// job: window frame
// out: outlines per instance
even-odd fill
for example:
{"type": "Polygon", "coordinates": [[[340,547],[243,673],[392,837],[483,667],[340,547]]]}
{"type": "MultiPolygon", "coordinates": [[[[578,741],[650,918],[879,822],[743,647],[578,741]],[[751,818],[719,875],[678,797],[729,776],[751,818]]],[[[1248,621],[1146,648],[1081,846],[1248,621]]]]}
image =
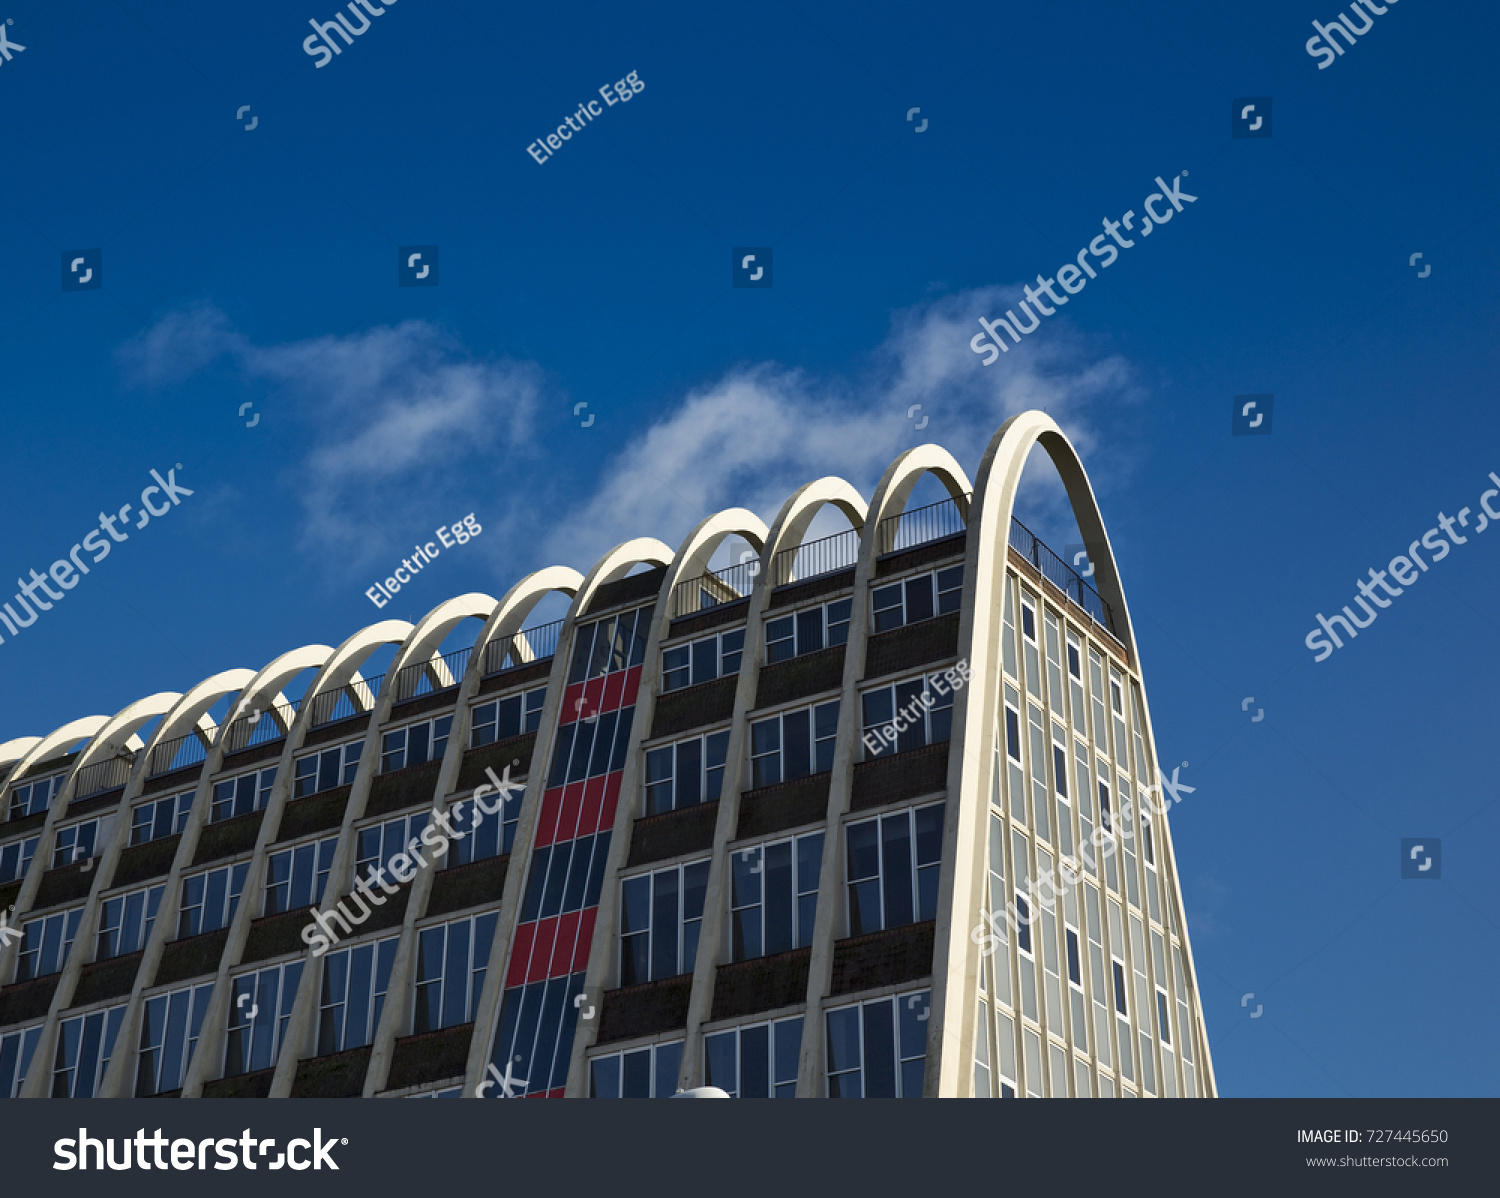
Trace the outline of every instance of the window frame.
{"type": "Polygon", "coordinates": [[[468,748],[473,749],[539,731],[548,687],[544,686],[520,689],[484,701],[471,704],[468,748]],[[516,732],[500,736],[502,706],[516,702],[516,732]],[[487,739],[479,739],[480,729],[495,728],[495,735],[487,739]],[[493,709],[493,720],[482,717],[493,709]]]}
{"type": "Polygon", "coordinates": [[[120,1003],[112,1007],[99,1008],[65,1019],[59,1019],[51,1081],[50,1096],[54,1098],[89,1098],[97,1094],[119,1043],[118,1036],[128,1004],[120,1003]],[[85,1055],[92,1059],[87,1087],[80,1093],[80,1072],[85,1068],[85,1055]],[[56,1062],[59,1058],[64,1062],[60,1067],[56,1062]]]}
{"type": "Polygon", "coordinates": [[[728,850],[729,882],[730,959],[735,962],[754,959],[811,946],[815,922],[825,831],[818,829],[802,833],[776,837],[728,850]],[[767,894],[769,873],[764,865],[767,851],[783,845],[789,846],[788,866],[790,889],[787,902],[791,927],[791,943],[784,949],[769,950],[767,930],[769,901],[767,894]],[[759,911],[757,934],[758,952],[742,952],[741,912],[759,911]],[[755,901],[739,902],[741,879],[746,873],[758,879],[755,901]],[[744,872],[740,867],[741,863],[749,865],[752,854],[758,855],[758,867],[744,872]],[[805,860],[804,845],[809,851],[805,860]],[[810,879],[803,875],[810,872],[810,879]]]}
{"type": "Polygon", "coordinates": [[[454,714],[450,712],[446,714],[418,720],[381,732],[378,776],[433,762],[441,762],[450,737],[454,714]],[[411,732],[419,729],[426,729],[422,751],[424,755],[422,761],[408,761],[411,751],[411,732]],[[389,748],[392,738],[402,737],[400,749],[389,748]],[[400,764],[388,764],[391,759],[400,756],[400,764]]]}
{"type": "Polygon", "coordinates": [[[40,841],[40,834],[29,836],[22,836],[0,845],[0,884],[24,878],[33,860],[40,841]],[[8,855],[14,864],[9,868],[11,872],[4,872],[6,868],[4,863],[8,855]],[[11,853],[12,848],[17,851],[11,853]]]}
{"type": "Polygon", "coordinates": [[[764,622],[764,664],[768,666],[847,643],[852,617],[852,596],[809,605],[768,618],[764,622]],[[816,645],[804,645],[804,631],[811,640],[811,630],[804,617],[817,614],[816,645]],[[773,652],[774,647],[787,644],[791,644],[791,652],[779,655],[773,652]],[[784,625],[788,629],[785,636],[773,635],[773,631],[784,625]],[[842,618],[834,619],[835,608],[842,610],[842,618]]]}
{"type": "Polygon", "coordinates": [[[165,882],[154,886],[136,887],[101,898],[99,906],[99,921],[95,936],[95,961],[109,960],[143,950],[148,943],[157,918],[160,914],[165,891],[165,882]],[[134,947],[125,948],[127,929],[132,922],[131,899],[140,899],[134,919],[135,931],[131,937],[136,941],[134,947]],[[110,905],[119,903],[119,922],[112,925],[107,922],[110,916],[110,905]]]}
{"type": "Polygon", "coordinates": [[[54,830],[51,869],[56,869],[101,856],[115,820],[114,812],[80,820],[54,830]],[[81,844],[86,840],[88,845],[86,855],[80,855],[81,844]],[[70,838],[65,849],[64,842],[65,838],[70,838]]]}
{"type": "Polygon", "coordinates": [[[191,814],[196,791],[189,790],[176,795],[158,799],[150,799],[133,805],[131,809],[131,827],[128,847],[133,847],[180,834],[184,831],[191,814]],[[158,834],[156,830],[162,823],[164,807],[175,802],[175,809],[165,813],[168,830],[158,834]],[[138,839],[138,832],[149,826],[150,834],[138,839]],[[143,825],[141,818],[142,813],[149,813],[150,819],[143,825]]]}
{"type": "Polygon", "coordinates": [[[803,703],[771,713],[750,722],[749,760],[751,776],[751,789],[758,789],[828,772],[832,769],[838,731],[841,697],[812,704],[803,703]],[[787,746],[786,720],[803,715],[807,719],[808,769],[796,774],[788,774],[784,757],[787,746]],[[758,731],[774,723],[776,727],[776,743],[774,748],[757,751],[758,731]],[[777,777],[772,780],[764,781],[761,763],[775,757],[777,777]],[[819,718],[831,710],[833,714],[832,731],[819,736],[819,718]],[[826,748],[827,765],[823,766],[821,750],[826,748]]]}
{"type": "Polygon", "coordinates": [[[766,1031],[765,1062],[766,1094],[752,1096],[759,1098],[795,1098],[800,1051],[805,1019],[799,1014],[781,1018],[764,1019],[707,1032],[702,1037],[704,1085],[720,1088],[732,1098],[741,1098],[745,1080],[746,1032],[766,1031]],[[734,1040],[734,1075],[732,1079],[716,1075],[713,1068],[714,1041],[721,1045],[731,1035],[734,1040]],[[777,1052],[784,1042],[783,1034],[791,1045],[789,1053],[783,1054],[777,1052]]]}
{"type": "Polygon", "coordinates": [[[399,934],[343,946],[324,955],[318,983],[318,1004],[315,1057],[321,1057],[373,1044],[389,991],[392,968],[400,938],[399,934]],[[350,1008],[356,997],[364,999],[364,1009],[361,1019],[365,1038],[354,1043],[350,1039],[350,1008]],[[358,996],[353,993],[359,968],[355,962],[355,954],[369,953],[366,993],[358,996]],[[330,973],[336,960],[343,963],[342,997],[332,999],[330,973]],[[332,1033],[332,1045],[329,1039],[330,1020],[336,1022],[337,1030],[332,1033]]]}
{"type": "Polygon", "coordinates": [[[30,981],[60,973],[65,969],[83,917],[85,904],[76,907],[50,912],[22,922],[20,926],[22,937],[19,948],[15,978],[16,982],[30,981]],[[44,969],[45,964],[53,967],[44,969]]]}
{"type": "Polygon", "coordinates": [[[869,1009],[884,1005],[892,1008],[892,1034],[894,1094],[886,1097],[918,1098],[922,1096],[927,1052],[927,1018],[931,1009],[931,991],[929,987],[826,1008],[824,1012],[825,1041],[824,1064],[825,1093],[827,1097],[869,1097],[869,1084],[866,1077],[870,1062],[867,1038],[870,1022],[865,1013],[869,1009]],[[833,1028],[833,1018],[856,1012],[855,1024],[858,1034],[858,1064],[835,1072],[833,1068],[836,1037],[833,1028]],[[836,1093],[835,1079],[858,1075],[859,1095],[836,1093]],[[913,1022],[918,1026],[911,1031],[922,1040],[922,1054],[918,1056],[908,1051],[913,1045],[906,1043],[908,1030],[913,1022]],[[914,1012],[918,1001],[926,1003],[925,1015],[908,1020],[907,1013],[914,1012]],[[920,1073],[907,1068],[921,1062],[920,1073]]]}
{"type": "Polygon", "coordinates": [[[268,804],[270,795],[275,783],[278,766],[272,766],[249,771],[215,781],[209,793],[210,803],[207,822],[211,824],[264,809],[268,804]],[[246,811],[238,811],[240,796],[240,783],[252,778],[250,794],[252,806],[246,811]],[[227,803],[229,809],[227,814],[222,810],[227,803]],[[226,786],[234,788],[225,793],[226,786]]]}
{"type": "Polygon", "coordinates": [[[416,960],[409,983],[412,987],[411,1035],[461,1026],[474,1020],[486,978],[499,916],[497,909],[434,922],[417,929],[416,960]],[[464,964],[461,969],[464,990],[462,1012],[455,1012],[450,989],[459,979],[449,977],[450,969],[456,964],[453,945],[453,929],[465,927],[464,964]],[[427,955],[428,937],[440,931],[442,935],[440,971],[432,976],[423,976],[431,960],[427,955]],[[422,990],[436,988],[437,1025],[430,1025],[431,1000],[422,990]],[[449,1020],[454,1013],[462,1016],[449,1020]]]}
{"type": "Polygon", "coordinates": [[[179,940],[222,930],[231,926],[243,895],[251,861],[247,859],[196,871],[182,877],[178,890],[178,911],[177,934],[174,938],[179,940]],[[211,928],[205,927],[212,884],[210,880],[217,875],[224,875],[223,920],[211,928]],[[188,901],[190,884],[203,878],[203,893],[200,901],[189,905],[188,901]],[[183,929],[191,926],[189,910],[199,911],[197,928],[189,931],[183,929]]]}
{"type": "Polygon", "coordinates": [[[865,751],[864,761],[924,748],[951,740],[954,696],[964,684],[955,667],[901,678],[862,690],[859,694],[862,745],[865,751]],[[868,724],[869,699],[882,694],[889,695],[890,717],[868,724]],[[914,721],[908,721],[906,731],[896,729],[895,724],[914,703],[921,709],[914,721]],[[920,730],[922,743],[912,744],[908,739],[914,730],[920,730]],[[883,729],[895,730],[895,740],[887,740],[883,729]],[[912,693],[911,686],[920,680],[921,690],[912,693]],[[876,741],[878,748],[871,750],[871,739],[876,741]],[[932,702],[926,701],[930,695],[938,696],[932,702]],[[939,732],[946,720],[945,735],[939,732]]]}
{"type": "Polygon", "coordinates": [[[671,1098],[676,1092],[677,1081],[681,1071],[681,1062],[686,1045],[685,1038],[655,1042],[631,1048],[602,1053],[588,1058],[589,1098],[619,1098],[623,1096],[626,1057],[648,1053],[647,1066],[650,1082],[651,1098],[671,1098]],[[615,1094],[601,1094],[597,1092],[599,1079],[596,1069],[601,1062],[617,1061],[615,1094]],[[672,1088],[672,1093],[664,1094],[657,1092],[665,1079],[672,1088]],[[668,1074],[667,1079],[662,1076],[664,1068],[668,1074]]]}
{"type": "Polygon", "coordinates": [[[727,771],[727,754],[731,732],[728,727],[645,748],[641,811],[643,816],[655,815],[718,801],[723,795],[723,781],[727,771]],[[681,801],[679,775],[685,747],[699,745],[698,757],[697,800],[681,801]],[[670,774],[653,777],[653,770],[670,757],[670,774]],[[658,801],[663,786],[670,788],[671,802],[663,807],[658,801]]]}
{"type": "Polygon", "coordinates": [[[851,937],[908,926],[936,918],[942,859],[942,840],[946,800],[910,806],[864,818],[849,820],[843,824],[845,877],[844,882],[847,934],[851,937]],[[906,819],[906,836],[909,856],[905,866],[910,883],[911,919],[892,924],[889,901],[899,882],[888,866],[886,824],[906,819]],[[850,836],[858,829],[875,828],[876,873],[852,877],[856,852],[850,836]],[[879,917],[873,926],[867,926],[861,914],[865,901],[855,890],[873,885],[879,901],[879,917]],[[924,836],[936,839],[936,856],[926,861],[921,860],[921,844],[924,836]],[[919,830],[918,818],[936,813],[937,827],[919,830]],[[930,903],[924,903],[923,886],[930,886],[930,903]],[[932,914],[923,915],[930,906],[932,914]]]}
{"type": "Polygon", "coordinates": [[[69,771],[64,771],[12,786],[7,805],[7,820],[18,820],[50,809],[51,803],[62,788],[69,771]],[[26,795],[24,807],[19,795],[24,791],[26,795]]]}
{"type": "Polygon", "coordinates": [[[742,664],[747,627],[743,625],[703,636],[677,642],[661,648],[661,694],[670,693],[739,674],[742,664]],[[713,649],[701,655],[699,647],[711,644],[713,649]],[[700,661],[705,669],[705,676],[699,677],[700,661]],[[678,664],[673,664],[678,654],[685,654],[678,664]],[[685,672],[688,680],[682,681],[680,676],[685,672]],[[712,657],[711,663],[702,659],[712,657]],[[706,672],[710,665],[713,673],[706,672]]]}
{"type": "Polygon", "coordinates": [[[870,635],[878,635],[961,611],[964,588],[964,563],[918,571],[870,587],[870,635]],[[931,608],[930,614],[921,615],[921,603],[913,619],[911,585],[930,579],[928,594],[931,608]],[[881,602],[882,596],[889,596],[900,588],[895,602],[881,602]],[[883,618],[892,612],[899,612],[899,618],[895,623],[883,618]]]}
{"type": "Polygon", "coordinates": [[[303,908],[320,906],[325,895],[339,838],[337,833],[331,836],[305,840],[279,848],[266,854],[266,864],[262,889],[262,916],[276,915],[303,908]],[[308,878],[309,888],[307,902],[297,902],[297,854],[311,848],[312,875],[308,878]],[[277,860],[287,860],[288,870],[285,879],[273,881],[273,869],[277,860]],[[285,892],[274,908],[272,900],[273,891],[279,889],[285,892]]]}
{"type": "Polygon", "coordinates": [[[654,869],[641,870],[619,879],[620,917],[615,935],[619,950],[619,986],[625,987],[690,975],[695,971],[706,904],[706,897],[711,856],[654,869]],[[675,942],[673,948],[675,972],[658,974],[658,932],[665,920],[658,912],[658,900],[663,897],[656,878],[669,876],[675,877],[673,899],[675,912],[671,917],[675,942]],[[645,882],[646,908],[646,926],[627,929],[628,889],[645,882]],[[645,977],[636,977],[634,941],[643,939],[645,948],[645,977]],[[688,915],[689,871],[694,871],[693,883],[697,894],[697,915],[688,915]]]}
{"type": "Polygon", "coordinates": [[[139,1039],[135,1049],[136,1059],[135,1081],[132,1092],[135,1097],[149,1097],[179,1089],[191,1065],[216,983],[211,981],[160,991],[142,999],[139,1039]],[[151,1069],[150,1090],[141,1090],[145,1063],[140,1059],[147,1053],[158,1054],[151,1069]],[[154,1037],[152,1022],[155,1011],[160,1011],[161,1041],[153,1045],[146,1042],[154,1037]],[[163,1071],[169,1059],[169,1049],[174,1070],[170,1085],[162,1087],[163,1071]],[[183,998],[183,1009],[180,1015],[174,1009],[173,999],[183,998]],[[181,1038],[174,1046],[167,1041],[175,1035],[181,1038]],[[154,1009],[156,1002],[164,1005],[154,1009]]]}
{"type": "Polygon", "coordinates": [[[224,1048],[224,1077],[234,1077],[275,1067],[279,1060],[279,1053],[285,1042],[294,1003],[304,972],[305,963],[301,958],[230,975],[228,1012],[224,1048]],[[271,996],[271,1008],[268,1018],[262,1018],[261,1000],[267,997],[264,979],[275,974],[275,993],[271,996]],[[263,1033],[269,1031],[270,1046],[264,1063],[257,1063],[263,1033]],[[251,1008],[247,1013],[242,1004],[245,997],[250,998],[251,1008]]]}

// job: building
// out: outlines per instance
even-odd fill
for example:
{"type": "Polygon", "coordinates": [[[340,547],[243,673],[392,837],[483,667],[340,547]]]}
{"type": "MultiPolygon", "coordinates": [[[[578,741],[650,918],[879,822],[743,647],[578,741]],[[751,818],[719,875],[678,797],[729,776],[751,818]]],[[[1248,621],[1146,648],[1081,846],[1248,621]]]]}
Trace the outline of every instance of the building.
{"type": "Polygon", "coordinates": [[[770,529],[744,509],[708,516],[675,552],[651,538],[619,545],[585,576],[563,566],[537,571],[497,600],[475,593],[444,602],[416,624],[386,619],[338,646],[297,648],[257,671],[240,669],[0,748],[0,909],[12,908],[0,963],[0,1093],[8,1095],[359,1096],[663,1095],[707,1083],[737,1095],[1207,1096],[1216,1092],[1204,1025],[1133,631],[1106,534],[1083,468],[1054,422],[1033,411],[998,430],[972,484],[948,452],[930,445],[901,454],[868,500],[840,479],[812,481],[788,499],[770,529]],[[1059,467],[1093,564],[1087,581],[1012,518],[1021,466],[1038,443],[1059,467]],[[807,541],[812,518],[830,503],[849,519],[848,532],[807,541]],[[761,552],[723,570],[706,567],[731,535],[761,552]],[[923,476],[937,477],[951,498],[907,511],[907,499],[923,476]],[[570,596],[566,619],[528,624],[540,598],[570,596]],[[372,652],[398,646],[384,676],[361,676],[372,652]],[[460,625],[479,635],[444,653],[460,625]],[[297,703],[282,688],[311,678],[297,703]]]}

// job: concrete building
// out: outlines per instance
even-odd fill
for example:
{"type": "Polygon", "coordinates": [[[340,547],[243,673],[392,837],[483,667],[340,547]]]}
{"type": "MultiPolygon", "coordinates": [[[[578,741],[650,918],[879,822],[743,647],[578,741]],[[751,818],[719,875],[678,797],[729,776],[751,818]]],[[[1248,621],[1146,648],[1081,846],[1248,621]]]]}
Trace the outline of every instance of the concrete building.
{"type": "Polygon", "coordinates": [[[868,499],[835,477],[810,482],[787,500],[770,528],[744,509],[709,515],[676,550],[647,538],[616,547],[586,574],[556,566],[528,575],[499,600],[473,593],[444,602],[416,624],[385,619],[334,648],[311,646],[55,730],[0,745],[0,910],[10,909],[0,957],[0,1094],[7,1096],[658,1096],[708,1084],[736,1096],[1210,1096],[1216,1092],[1134,634],[1107,536],[1082,465],[1053,421],[1033,411],[997,431],[972,483],[946,450],[929,445],[901,454],[868,499]],[[1023,462],[1037,445],[1056,463],[1092,562],[1086,579],[1032,536],[1011,513],[1023,462]],[[808,541],[810,523],[829,504],[848,518],[848,531],[808,541]],[[936,477],[950,498],[912,510],[906,503],[921,478],[936,477]],[[565,619],[529,623],[539,600],[567,595],[565,619]],[[729,537],[759,553],[709,571],[729,537]],[[383,645],[396,651],[381,677],[360,670],[383,645]]]}

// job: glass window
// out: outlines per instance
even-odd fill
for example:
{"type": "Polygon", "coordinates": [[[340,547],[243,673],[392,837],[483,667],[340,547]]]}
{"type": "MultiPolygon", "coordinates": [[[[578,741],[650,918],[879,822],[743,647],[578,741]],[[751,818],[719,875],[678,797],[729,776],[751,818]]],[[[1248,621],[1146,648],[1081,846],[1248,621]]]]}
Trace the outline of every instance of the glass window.
{"type": "MultiPolygon", "coordinates": [[[[560,976],[507,989],[502,1000],[498,1033],[485,1081],[480,1083],[478,1097],[523,1097],[533,1094],[559,1094],[566,1083],[580,1010],[573,1000],[583,989],[584,975],[580,973],[570,976],[560,976]]],[[[668,1079],[669,1093],[676,1083],[676,1065],[674,1061],[668,1079]]],[[[618,1068],[615,1075],[618,1089],[618,1068]]]]}
{"type": "Polygon", "coordinates": [[[521,923],[597,905],[602,886],[604,869],[611,834],[606,831],[543,847],[534,850],[521,912],[521,923]]]}
{"type": "Polygon", "coordinates": [[[272,853],[268,856],[265,892],[265,916],[321,904],[338,840],[336,835],[272,853]]]}
{"type": "Polygon", "coordinates": [[[852,600],[848,598],[809,608],[766,622],[767,664],[773,663],[847,643],[852,600]]]}
{"type": "Polygon", "coordinates": [[[0,883],[5,883],[25,875],[39,842],[39,837],[33,837],[15,840],[0,847],[0,883]]]}
{"type": "Polygon", "coordinates": [[[741,664],[745,634],[743,627],[702,638],[663,650],[663,693],[737,674],[741,664]]]}
{"type": "Polygon", "coordinates": [[[363,741],[353,741],[346,744],[330,748],[299,758],[295,765],[293,798],[301,798],[352,783],[356,774],[363,741]]]}
{"type": "Polygon", "coordinates": [[[846,826],[846,864],[851,937],[936,918],[944,804],[935,803],[852,824],[846,826]]]}
{"type": "Polygon", "coordinates": [[[231,1077],[272,1067],[276,1062],[278,1050],[285,1037],[304,963],[300,960],[233,977],[231,983],[224,1075],[231,1077]]]}
{"type": "Polygon", "coordinates": [[[54,849],[51,868],[55,869],[81,861],[88,860],[102,853],[115,817],[111,815],[98,818],[56,830],[54,842],[54,849]]]}
{"type": "Polygon", "coordinates": [[[684,1042],[679,1040],[629,1051],[590,1058],[590,1096],[596,1098],[671,1098],[676,1091],[684,1042]]]}
{"type": "Polygon", "coordinates": [[[18,1097],[27,1076],[30,1063],[41,1037],[43,1026],[39,1024],[34,1027],[15,1031],[0,1036],[0,1100],[18,1097]]]}
{"type": "Polygon", "coordinates": [[[720,799],[730,732],[725,730],[649,750],[646,756],[646,814],[651,815],[720,799]]]}
{"type": "Polygon", "coordinates": [[[54,795],[61,790],[66,774],[60,773],[47,778],[36,780],[13,788],[10,798],[8,819],[15,820],[47,810],[54,795]]]}
{"type": "Polygon", "coordinates": [[[642,874],[621,881],[621,987],[692,973],[694,968],[710,863],[706,860],[642,874]]]}
{"type": "MultiPolygon", "coordinates": [[[[265,808],[275,779],[276,767],[271,767],[214,783],[209,818],[212,823],[265,808]]],[[[299,761],[297,797],[313,791],[300,789],[302,785],[303,763],[310,761],[316,763],[317,755],[299,761]]],[[[357,744],[352,748],[357,759],[358,749],[357,744]]],[[[340,750],[329,750],[334,754],[340,750]]]]}
{"type": "Polygon", "coordinates": [[[423,929],[419,933],[413,1033],[420,1033],[460,1025],[471,1021],[483,987],[498,913],[491,912],[423,929]]]}
{"type": "Polygon", "coordinates": [[[872,599],[875,633],[879,633],[957,611],[961,608],[963,581],[963,567],[959,565],[905,579],[873,590],[872,599]]]}
{"type": "Polygon", "coordinates": [[[638,665],[643,661],[653,608],[645,607],[578,627],[575,631],[573,652],[568,679],[569,684],[580,682],[638,665]]]}
{"type": "Polygon", "coordinates": [[[326,954],[323,960],[319,1013],[318,1055],[323,1056],[371,1044],[381,1016],[399,937],[394,936],[371,943],[366,943],[326,954]]]}
{"type": "Polygon", "coordinates": [[[634,710],[633,706],[613,712],[592,716],[559,727],[548,788],[553,788],[623,769],[627,753],[634,710]]]}
{"type": "Polygon", "coordinates": [[[449,842],[449,850],[443,864],[444,869],[510,853],[513,848],[525,787],[516,783],[504,796],[493,795],[459,800],[449,809],[449,821],[464,838],[449,842]],[[489,813],[498,802],[501,806],[498,815],[489,813]]]}
{"type": "Polygon", "coordinates": [[[373,880],[376,871],[380,869],[389,870],[392,859],[407,851],[413,840],[418,841],[429,820],[429,811],[423,810],[407,816],[402,816],[363,828],[358,831],[355,877],[373,880]]]}
{"type": "Polygon", "coordinates": [[[134,1097],[149,1097],[179,1090],[192,1058],[213,989],[213,983],[209,982],[145,999],[142,1017],[134,1097]]]}
{"type": "Polygon", "coordinates": [[[182,794],[155,801],[148,801],[132,808],[132,823],[130,845],[134,846],[181,833],[184,829],[191,811],[194,793],[189,791],[182,794]]]}
{"type": "Polygon", "coordinates": [[[125,1004],[59,1022],[51,1095],[55,1098],[89,1098],[95,1095],[108,1067],[125,1013],[125,1004]]]}
{"type": "Polygon", "coordinates": [[[246,862],[188,876],[183,878],[177,935],[178,939],[218,930],[228,926],[233,919],[250,864],[246,862]]]}
{"type": "Polygon", "coordinates": [[[930,991],[923,990],[828,1011],[827,1016],[827,1077],[830,1098],[921,1097],[925,1072],[927,1030],[930,1011],[930,991]]]}
{"type": "Polygon", "coordinates": [[[795,1095],[802,1029],[802,1016],[741,1027],[708,1035],[704,1039],[705,1085],[721,1088],[732,1098],[789,1098],[795,1095]]]}
{"type": "Polygon", "coordinates": [[[951,736],[952,710],[955,687],[962,685],[955,667],[951,670],[897,682],[862,692],[862,739],[868,759],[910,750],[949,740],[951,736]]]}
{"type": "Polygon", "coordinates": [[[839,700],[834,700],[814,707],[796,709],[751,724],[752,788],[759,788],[831,770],[838,720],[839,700]]]}
{"type": "Polygon", "coordinates": [[[23,922],[19,961],[15,981],[22,982],[58,972],[64,967],[83,914],[83,907],[23,922]]]}
{"type": "Polygon", "coordinates": [[[450,714],[384,733],[382,737],[380,770],[382,774],[432,761],[442,761],[452,721],[450,714]]]}
{"type": "Polygon", "coordinates": [[[547,687],[539,687],[474,706],[470,734],[470,747],[474,748],[539,730],[547,687]]]}
{"type": "Polygon", "coordinates": [[[97,935],[96,959],[102,960],[128,954],[143,949],[150,936],[165,888],[164,884],[106,898],[101,904],[100,925],[97,935]]]}
{"type": "Polygon", "coordinates": [[[824,833],[818,832],[733,850],[730,855],[731,877],[731,912],[733,960],[739,961],[808,946],[812,941],[824,833]]]}

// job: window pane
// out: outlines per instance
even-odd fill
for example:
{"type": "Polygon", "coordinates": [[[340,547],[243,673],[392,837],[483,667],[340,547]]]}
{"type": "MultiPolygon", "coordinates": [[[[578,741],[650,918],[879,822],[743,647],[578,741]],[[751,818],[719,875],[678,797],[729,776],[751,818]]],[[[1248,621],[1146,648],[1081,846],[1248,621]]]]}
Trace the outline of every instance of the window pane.
{"type": "Polygon", "coordinates": [[[705,1059],[705,1084],[722,1089],[733,1096],[737,1096],[738,1087],[737,1070],[737,1034],[733,1031],[705,1037],[704,1045],[705,1059]]]}
{"type": "Polygon", "coordinates": [[[935,613],[932,575],[924,575],[905,581],[906,623],[910,624],[931,618],[935,613]]]}
{"type": "Polygon", "coordinates": [[[783,747],[782,757],[784,777],[788,780],[804,777],[811,773],[810,709],[786,714],[782,717],[783,747]]]}
{"type": "Polygon", "coordinates": [[[679,894],[678,875],[676,869],[659,872],[652,877],[653,898],[652,923],[652,980],[676,976],[678,972],[679,894]]]}
{"type": "Polygon", "coordinates": [[[892,1002],[888,999],[866,1004],[863,1008],[865,1095],[872,1098],[896,1098],[895,1044],[892,1002]]]}
{"type": "Polygon", "coordinates": [[[883,817],[881,824],[884,876],[885,928],[902,926],[914,922],[910,819],[906,811],[895,815],[883,817]]]}
{"type": "Polygon", "coordinates": [[[790,840],[766,846],[764,853],[765,897],[765,953],[772,954],[787,951],[794,947],[793,940],[792,845],[790,840]]]}
{"type": "Polygon", "coordinates": [[[741,1030],[741,1085],[739,1098],[767,1098],[771,1096],[769,1067],[770,1063],[769,1025],[755,1026],[741,1030]]]}

